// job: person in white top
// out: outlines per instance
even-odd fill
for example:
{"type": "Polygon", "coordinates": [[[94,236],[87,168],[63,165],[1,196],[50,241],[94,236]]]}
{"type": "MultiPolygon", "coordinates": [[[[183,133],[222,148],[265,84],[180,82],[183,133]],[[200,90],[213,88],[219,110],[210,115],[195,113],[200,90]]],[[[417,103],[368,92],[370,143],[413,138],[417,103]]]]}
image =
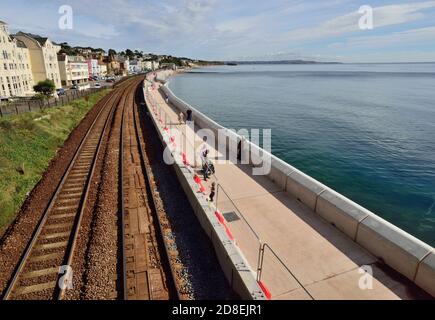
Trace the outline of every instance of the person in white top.
{"type": "Polygon", "coordinates": [[[178,116],[179,125],[180,124],[184,124],[184,115],[181,111],[178,116]]]}
{"type": "Polygon", "coordinates": [[[203,142],[201,146],[199,154],[202,161],[202,166],[204,166],[204,165],[207,160],[207,158],[209,151],[207,143],[207,137],[204,137],[203,140],[203,142]]]}

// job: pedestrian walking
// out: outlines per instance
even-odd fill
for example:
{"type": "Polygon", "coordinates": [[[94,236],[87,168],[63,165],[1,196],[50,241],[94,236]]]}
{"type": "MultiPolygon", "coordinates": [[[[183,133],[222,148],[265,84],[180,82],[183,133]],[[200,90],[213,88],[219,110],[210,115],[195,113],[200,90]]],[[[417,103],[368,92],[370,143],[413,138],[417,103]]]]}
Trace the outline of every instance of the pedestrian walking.
{"type": "Polygon", "coordinates": [[[242,137],[239,141],[237,151],[237,159],[238,161],[242,161],[242,154],[244,146],[246,139],[243,135],[242,137]]]}
{"type": "Polygon", "coordinates": [[[204,164],[207,159],[209,152],[208,146],[207,143],[207,137],[204,137],[203,140],[203,144],[201,145],[199,154],[202,161],[202,165],[204,165],[204,164]]]}
{"type": "Polygon", "coordinates": [[[205,150],[201,157],[202,163],[202,169],[204,180],[205,181],[207,181],[211,173],[211,169],[209,164],[208,157],[209,150],[205,150]]]}
{"type": "Polygon", "coordinates": [[[187,117],[186,121],[189,122],[193,121],[193,114],[192,110],[188,109],[186,113],[187,113],[187,117]]]}
{"type": "Polygon", "coordinates": [[[242,155],[242,141],[240,140],[238,144],[237,156],[237,160],[240,161],[241,161],[242,155]]]}
{"type": "Polygon", "coordinates": [[[215,189],[216,185],[214,181],[211,186],[211,191],[209,197],[209,201],[212,202],[214,201],[215,193],[215,189]]]}
{"type": "Polygon", "coordinates": [[[183,124],[184,122],[184,115],[181,111],[178,116],[178,118],[179,124],[183,124]]]}
{"type": "Polygon", "coordinates": [[[208,162],[207,160],[204,164],[203,168],[202,172],[203,170],[203,177],[205,182],[207,182],[207,180],[208,180],[211,173],[211,170],[208,162]]]}
{"type": "Polygon", "coordinates": [[[203,149],[205,150],[200,151],[201,164],[203,168],[205,164],[208,160],[209,149],[208,151],[208,149],[203,149]]]}

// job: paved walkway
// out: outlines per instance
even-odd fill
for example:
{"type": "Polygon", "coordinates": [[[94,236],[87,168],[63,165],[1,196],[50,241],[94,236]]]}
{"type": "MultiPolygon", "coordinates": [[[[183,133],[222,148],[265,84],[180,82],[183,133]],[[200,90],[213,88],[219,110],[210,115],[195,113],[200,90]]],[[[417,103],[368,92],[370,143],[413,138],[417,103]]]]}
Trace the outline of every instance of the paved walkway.
{"type": "MultiPolygon", "coordinates": [[[[354,299],[413,299],[415,292],[406,285],[391,276],[391,272],[386,273],[375,264],[377,260],[369,253],[295,199],[290,197],[266,177],[260,176],[251,176],[251,167],[228,163],[224,164],[216,164],[216,176],[206,184],[209,191],[211,182],[217,181],[221,187],[218,192],[217,207],[222,214],[235,212],[239,220],[227,223],[253,270],[256,271],[259,248],[258,241],[241,216],[243,215],[261,239],[272,248],[291,272],[291,275],[269,251],[265,252],[262,280],[272,293],[272,299],[354,299]],[[372,289],[364,290],[360,289],[361,276],[360,267],[366,265],[372,268],[374,277],[372,289]]],[[[167,115],[167,121],[173,123],[172,127],[178,127],[178,113],[172,105],[168,105],[160,92],[156,90],[151,95],[157,104],[167,115]]],[[[216,150],[212,150],[212,156],[219,156],[216,150]]],[[[226,215],[227,220],[231,220],[231,215],[226,215]]],[[[202,139],[198,138],[197,148],[202,139]]]]}

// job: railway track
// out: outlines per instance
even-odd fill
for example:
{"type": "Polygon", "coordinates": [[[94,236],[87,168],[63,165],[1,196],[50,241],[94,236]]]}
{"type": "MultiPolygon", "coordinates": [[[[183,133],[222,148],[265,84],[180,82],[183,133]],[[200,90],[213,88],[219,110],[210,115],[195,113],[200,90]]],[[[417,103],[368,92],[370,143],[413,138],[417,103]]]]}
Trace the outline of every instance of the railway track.
{"type": "Polygon", "coordinates": [[[71,288],[74,270],[69,267],[73,265],[75,250],[85,208],[93,205],[87,197],[98,186],[93,181],[98,160],[102,157],[102,148],[111,126],[117,125],[114,121],[116,112],[122,112],[119,146],[119,201],[118,205],[121,219],[120,228],[122,233],[120,245],[122,249],[120,287],[121,291],[117,298],[128,300],[153,300],[186,299],[181,292],[177,274],[177,264],[178,254],[173,242],[167,236],[170,227],[164,213],[156,207],[155,187],[150,179],[150,166],[144,150],[144,140],[141,134],[138,104],[143,80],[139,77],[133,77],[120,84],[97,104],[99,111],[82,140],[61,179],[33,233],[2,296],[3,300],[55,300],[64,298],[66,290],[71,288]]]}
{"type": "Polygon", "coordinates": [[[121,133],[121,166],[120,171],[122,184],[121,188],[122,202],[121,207],[123,231],[123,279],[124,287],[123,296],[125,300],[157,300],[182,299],[175,271],[176,266],[173,262],[173,252],[168,251],[169,244],[164,235],[163,223],[167,224],[157,210],[156,201],[150,177],[149,167],[141,137],[138,103],[141,87],[140,85],[129,93],[123,113],[121,133]]]}
{"type": "Polygon", "coordinates": [[[119,102],[130,82],[126,82],[104,98],[98,103],[101,107],[95,119],[85,135],[54,193],[25,250],[3,295],[3,300],[15,300],[36,299],[41,300],[62,299],[65,289],[69,288],[72,270],[69,269],[74,255],[74,250],[84,209],[89,192],[92,187],[91,182],[104,137],[110,121],[119,102]]]}

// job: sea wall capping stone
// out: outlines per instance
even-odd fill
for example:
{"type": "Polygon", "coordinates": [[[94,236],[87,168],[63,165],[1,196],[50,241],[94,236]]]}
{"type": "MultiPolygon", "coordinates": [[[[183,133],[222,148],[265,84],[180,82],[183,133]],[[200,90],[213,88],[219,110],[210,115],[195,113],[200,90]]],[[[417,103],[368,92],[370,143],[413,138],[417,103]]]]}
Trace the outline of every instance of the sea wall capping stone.
{"type": "Polygon", "coordinates": [[[431,250],[433,251],[429,254],[420,262],[415,279],[415,283],[434,297],[435,297],[435,251],[431,250]]]}
{"type": "Polygon", "coordinates": [[[433,249],[433,248],[383,219],[373,214],[369,216],[359,224],[356,242],[365,248],[375,256],[381,259],[387,264],[414,282],[417,269],[420,263],[433,249]]]}
{"type": "Polygon", "coordinates": [[[271,181],[276,183],[283,191],[287,191],[287,186],[288,178],[292,173],[297,171],[297,169],[278,158],[274,156],[271,159],[271,171],[268,175],[268,177],[271,181]]]}
{"type": "Polygon", "coordinates": [[[359,224],[369,216],[374,215],[373,213],[331,189],[328,188],[320,194],[317,200],[316,213],[339,229],[355,241],[357,236],[358,228],[359,224]]]}
{"type": "Polygon", "coordinates": [[[315,212],[316,211],[316,207],[318,196],[328,188],[311,177],[298,170],[295,170],[288,175],[286,190],[291,196],[296,197],[299,201],[303,203],[315,212]]]}

